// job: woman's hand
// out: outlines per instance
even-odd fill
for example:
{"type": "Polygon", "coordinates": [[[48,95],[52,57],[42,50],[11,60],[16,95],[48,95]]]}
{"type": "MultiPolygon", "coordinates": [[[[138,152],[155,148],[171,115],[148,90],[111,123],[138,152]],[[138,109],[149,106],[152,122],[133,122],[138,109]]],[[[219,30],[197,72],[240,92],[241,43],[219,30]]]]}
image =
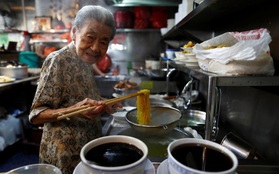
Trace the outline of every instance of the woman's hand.
{"type": "Polygon", "coordinates": [[[105,110],[108,114],[112,114],[116,112],[117,108],[123,108],[123,105],[119,102],[116,103],[108,105],[107,104],[105,110]]]}
{"type": "Polygon", "coordinates": [[[79,107],[84,105],[95,106],[95,108],[91,110],[83,112],[82,114],[81,112],[81,115],[85,116],[91,119],[99,115],[100,115],[105,112],[106,108],[106,106],[104,102],[105,101],[100,101],[94,100],[87,98],[73,106],[74,107],[79,107]]]}

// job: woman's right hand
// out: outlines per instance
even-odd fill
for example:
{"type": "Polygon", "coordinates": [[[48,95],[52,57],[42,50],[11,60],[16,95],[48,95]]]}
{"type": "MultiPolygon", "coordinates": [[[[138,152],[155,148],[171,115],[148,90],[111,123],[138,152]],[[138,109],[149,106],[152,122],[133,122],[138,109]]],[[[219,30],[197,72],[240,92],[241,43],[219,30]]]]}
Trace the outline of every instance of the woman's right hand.
{"type": "Polygon", "coordinates": [[[97,106],[94,109],[81,113],[81,115],[85,116],[91,119],[97,117],[95,116],[100,115],[105,112],[106,107],[104,101],[100,101],[94,100],[87,98],[82,101],[77,103],[77,104],[73,106],[73,108],[75,107],[79,107],[84,105],[95,106],[97,106]]]}

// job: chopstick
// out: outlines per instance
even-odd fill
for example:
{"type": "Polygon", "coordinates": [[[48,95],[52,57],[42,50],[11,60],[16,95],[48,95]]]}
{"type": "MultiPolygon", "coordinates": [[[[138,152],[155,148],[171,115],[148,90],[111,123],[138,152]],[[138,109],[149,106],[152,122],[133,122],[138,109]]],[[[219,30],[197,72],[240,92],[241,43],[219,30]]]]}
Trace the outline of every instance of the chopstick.
{"type": "MultiPolygon", "coordinates": [[[[87,105],[87,108],[74,111],[75,112],[71,112],[66,114],[62,114],[62,115],[57,117],[58,120],[64,119],[69,117],[77,115],[83,112],[95,109],[97,106],[93,106],[89,107],[87,105]]],[[[83,107],[82,105],[81,107],[83,107]]]]}
{"type": "MultiPolygon", "coordinates": [[[[77,115],[83,112],[95,109],[98,106],[94,106],[84,105],[82,106],[70,109],[65,111],[59,112],[53,114],[54,116],[58,116],[57,119],[59,120],[67,118],[73,116],[77,115]]],[[[105,104],[108,105],[116,103],[121,101],[127,99],[138,96],[139,95],[143,93],[141,92],[136,92],[138,93],[134,93],[126,95],[116,98],[110,99],[105,101],[105,104]]]]}
{"type": "Polygon", "coordinates": [[[105,101],[105,105],[106,103],[107,105],[116,103],[126,99],[128,99],[139,95],[143,93],[140,92],[136,92],[138,93],[134,93],[130,94],[115,98],[111,99],[105,101]]]}
{"type": "Polygon", "coordinates": [[[53,114],[53,116],[59,116],[69,113],[79,110],[89,107],[89,105],[82,105],[84,106],[77,107],[63,111],[64,112],[58,112],[53,114]]]}

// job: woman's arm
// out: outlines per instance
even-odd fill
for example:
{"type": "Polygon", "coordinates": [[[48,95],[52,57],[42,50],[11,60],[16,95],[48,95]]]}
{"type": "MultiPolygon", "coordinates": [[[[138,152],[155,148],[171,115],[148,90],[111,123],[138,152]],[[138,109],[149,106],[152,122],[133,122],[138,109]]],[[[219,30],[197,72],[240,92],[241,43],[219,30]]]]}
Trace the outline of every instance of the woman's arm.
{"type": "Polygon", "coordinates": [[[93,72],[97,74],[103,76],[101,77],[105,77],[107,75],[101,71],[96,64],[92,64],[93,70],[93,72]]]}
{"type": "MultiPolygon", "coordinates": [[[[33,124],[38,125],[50,122],[54,122],[57,121],[58,114],[57,116],[55,113],[64,112],[67,110],[84,105],[97,106],[96,108],[89,111],[86,111],[80,114],[88,118],[92,119],[96,117],[98,115],[102,114],[106,109],[104,102],[105,101],[100,101],[92,100],[87,98],[80,102],[72,106],[66,108],[54,109],[47,109],[39,113],[38,115],[31,118],[30,121],[33,124]]],[[[36,109],[36,105],[35,103],[35,108],[32,109],[36,109]]]]}

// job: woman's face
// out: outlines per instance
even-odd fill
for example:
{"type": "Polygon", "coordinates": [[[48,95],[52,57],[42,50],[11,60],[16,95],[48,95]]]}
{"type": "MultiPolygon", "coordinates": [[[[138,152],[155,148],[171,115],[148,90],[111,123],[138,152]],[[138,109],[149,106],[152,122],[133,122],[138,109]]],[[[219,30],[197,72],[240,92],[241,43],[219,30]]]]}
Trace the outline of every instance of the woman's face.
{"type": "Polygon", "coordinates": [[[109,45],[111,38],[112,33],[111,29],[107,26],[97,21],[88,19],[85,23],[85,25],[80,29],[75,28],[77,27],[73,27],[72,33],[72,37],[75,44],[78,57],[84,62],[92,64],[97,62],[101,60],[105,55],[109,45]]]}

